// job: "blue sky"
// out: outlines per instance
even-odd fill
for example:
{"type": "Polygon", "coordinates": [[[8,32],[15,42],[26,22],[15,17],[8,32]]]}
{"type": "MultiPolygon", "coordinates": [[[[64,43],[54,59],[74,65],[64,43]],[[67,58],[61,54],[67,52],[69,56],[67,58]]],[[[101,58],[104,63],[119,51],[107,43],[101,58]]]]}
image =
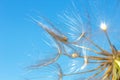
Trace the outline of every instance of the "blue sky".
{"type": "MultiPolygon", "coordinates": [[[[61,13],[68,7],[71,5],[71,0],[0,0],[0,79],[3,80],[23,80],[24,76],[26,73],[24,68],[29,65],[33,63],[38,59],[37,57],[39,53],[39,49],[42,48],[38,46],[42,44],[41,41],[40,43],[41,37],[40,38],[41,30],[37,25],[32,22],[30,16],[38,16],[43,15],[51,19],[57,18],[56,17],[57,15],[61,13]]],[[[113,9],[113,10],[108,9],[104,10],[104,7],[106,5],[103,0],[101,2],[103,1],[104,6],[103,5],[103,7],[99,6],[101,10],[94,10],[92,6],[91,8],[92,10],[90,12],[88,8],[88,11],[92,14],[93,12],[94,17],[98,16],[100,18],[92,21],[96,21],[94,25],[93,23],[93,26],[97,25],[102,19],[108,23],[112,22],[114,23],[109,25],[114,26],[112,25],[116,24],[116,28],[120,28],[118,26],[119,18],[118,20],[119,12],[116,8],[114,2],[113,9]],[[117,12],[113,20],[111,20],[112,15],[114,10],[117,12]],[[103,11],[103,14],[105,15],[100,15],[102,12],[99,11],[103,11]],[[110,12],[108,13],[110,14],[106,13],[106,12],[110,12]],[[104,11],[106,11],[105,14],[104,11]],[[95,12],[97,13],[94,13],[95,12]]],[[[82,5],[78,7],[88,7],[87,2],[86,5],[82,5]]],[[[108,4],[109,2],[111,4],[113,0],[108,0],[108,4]]],[[[109,8],[112,5],[108,5],[109,8]]]]}
{"type": "MultiPolygon", "coordinates": [[[[39,27],[35,25],[34,24],[30,19],[29,15],[32,15],[37,13],[37,17],[39,12],[40,13],[50,17],[55,15],[62,10],[68,5],[70,1],[68,0],[62,1],[64,0],[50,0],[52,1],[44,0],[0,0],[0,37],[0,79],[3,80],[22,80],[23,76],[22,75],[24,72],[24,67],[28,66],[27,63],[29,63],[29,59],[30,60],[28,56],[29,53],[32,52],[33,46],[35,44],[37,44],[37,40],[39,40],[40,36],[39,37],[40,32],[39,27]]],[[[37,47],[36,45],[35,47],[37,47]]]]}

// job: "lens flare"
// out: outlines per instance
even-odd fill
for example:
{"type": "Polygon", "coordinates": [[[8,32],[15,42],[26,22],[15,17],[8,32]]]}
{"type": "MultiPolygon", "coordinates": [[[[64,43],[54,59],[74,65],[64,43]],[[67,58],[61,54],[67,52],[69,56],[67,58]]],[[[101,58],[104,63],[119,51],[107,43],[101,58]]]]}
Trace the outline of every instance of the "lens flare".
{"type": "Polygon", "coordinates": [[[100,28],[104,31],[108,30],[107,29],[107,26],[103,21],[100,25],[100,28]]]}

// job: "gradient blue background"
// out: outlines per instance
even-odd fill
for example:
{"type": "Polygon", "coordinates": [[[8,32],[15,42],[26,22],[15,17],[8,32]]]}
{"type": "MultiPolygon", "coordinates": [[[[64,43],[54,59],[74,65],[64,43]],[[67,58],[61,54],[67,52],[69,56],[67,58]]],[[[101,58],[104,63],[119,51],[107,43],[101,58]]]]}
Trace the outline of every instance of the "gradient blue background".
{"type": "MultiPolygon", "coordinates": [[[[33,50],[34,47],[35,49],[40,45],[37,45],[38,42],[40,37],[39,36],[40,32],[39,27],[36,26],[30,19],[29,15],[33,15],[37,13],[37,17],[39,13],[40,14],[44,15],[49,18],[55,17],[58,14],[68,7],[69,4],[71,4],[71,0],[0,0],[0,80],[23,80],[24,78],[23,76],[25,72],[24,69],[24,68],[34,61],[35,57],[32,59],[28,59],[31,58],[30,52],[31,53],[36,53],[33,50]]],[[[109,14],[104,14],[107,15],[111,15],[109,14]]],[[[111,2],[111,4],[113,0],[112,0],[111,2]]]]}
{"type": "Polygon", "coordinates": [[[29,52],[31,52],[33,48],[34,47],[31,45],[35,43],[37,38],[41,38],[39,36],[40,33],[38,25],[37,28],[31,21],[29,15],[31,15],[34,13],[38,13],[38,12],[46,16],[53,16],[55,15],[62,10],[69,4],[70,0],[33,0],[0,0],[0,80],[23,80],[24,68],[24,67],[28,66],[27,63],[31,62],[29,61],[28,56],[29,52]]]}

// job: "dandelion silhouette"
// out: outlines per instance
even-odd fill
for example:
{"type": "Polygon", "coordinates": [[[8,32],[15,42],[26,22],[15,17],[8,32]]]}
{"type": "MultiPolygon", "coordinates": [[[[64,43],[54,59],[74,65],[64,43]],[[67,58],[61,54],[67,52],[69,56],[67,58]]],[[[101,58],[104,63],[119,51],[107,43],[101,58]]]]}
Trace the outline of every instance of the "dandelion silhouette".
{"type": "MultiPolygon", "coordinates": [[[[81,30],[79,31],[79,25],[83,27],[87,27],[91,25],[90,24],[86,25],[85,26],[83,22],[82,24],[80,17],[81,18],[78,14],[73,14],[74,17],[69,17],[69,16],[65,14],[66,17],[64,18],[68,20],[68,23],[64,22],[68,25],[67,26],[73,27],[71,28],[77,31],[78,31],[77,38],[73,39],[73,41],[70,40],[71,37],[67,36],[69,35],[66,35],[57,29],[56,28],[54,24],[48,19],[44,17],[41,18],[49,25],[49,26],[38,20],[34,18],[32,18],[34,22],[35,22],[44,30],[50,35],[57,45],[58,46],[57,49],[58,53],[55,58],[49,59],[41,62],[35,65],[30,66],[30,68],[43,68],[54,64],[57,66],[53,66],[57,68],[57,73],[55,72],[56,73],[58,77],[53,79],[56,80],[63,80],[63,76],[64,77],[68,76],[66,77],[77,75],[79,75],[91,73],[93,74],[88,76],[85,80],[94,80],[96,76],[97,80],[120,80],[120,49],[119,51],[113,43],[112,43],[108,33],[108,26],[105,22],[101,22],[100,25],[101,30],[104,34],[107,42],[108,42],[109,45],[108,48],[110,47],[110,51],[109,51],[105,49],[99,45],[93,40],[89,37],[89,33],[87,31],[83,30],[83,31],[81,30]],[[83,61],[84,64],[80,67],[80,71],[74,71],[70,73],[64,73],[61,66],[57,61],[61,57],[63,57],[60,55],[63,55],[69,58],[70,59],[74,60],[75,59],[82,59],[81,62],[83,61]],[[87,64],[91,64],[93,66],[95,65],[96,68],[84,70],[87,65],[87,64]],[[88,46],[91,45],[96,48],[91,48],[88,46]],[[87,51],[88,52],[90,52],[93,54],[88,55],[87,51]],[[85,45],[83,44],[85,43],[89,43],[89,45],[85,45]],[[75,27],[78,27],[77,29],[73,28],[75,27]],[[94,64],[98,64],[97,66],[94,64]]],[[[81,79],[76,79],[79,80],[81,79]]],[[[100,45],[100,42],[99,43],[100,45]]]]}

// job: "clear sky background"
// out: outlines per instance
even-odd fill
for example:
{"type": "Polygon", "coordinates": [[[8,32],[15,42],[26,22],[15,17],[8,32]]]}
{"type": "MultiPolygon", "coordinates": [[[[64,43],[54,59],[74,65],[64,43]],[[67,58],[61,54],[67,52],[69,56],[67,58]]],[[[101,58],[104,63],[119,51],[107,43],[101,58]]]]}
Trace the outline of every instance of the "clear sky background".
{"type": "MultiPolygon", "coordinates": [[[[39,53],[39,45],[41,45],[40,40],[41,40],[40,33],[41,35],[41,30],[37,25],[32,22],[30,16],[35,15],[33,16],[38,16],[43,15],[51,19],[54,19],[59,14],[71,5],[71,0],[0,0],[0,80],[24,80],[24,74],[26,74],[25,67],[28,66],[38,59],[37,56],[39,53]]],[[[116,24],[116,28],[119,28],[118,24],[119,22],[119,14],[120,10],[119,6],[117,9],[116,4],[117,0],[113,1],[115,0],[107,0],[110,5],[106,4],[103,0],[101,0],[101,2],[103,1],[103,7],[98,8],[102,10],[94,10],[93,6],[92,8],[91,6],[92,11],[88,11],[95,16],[92,17],[94,17],[98,16],[100,18],[92,21],[96,21],[96,23],[92,25],[94,26],[102,20],[102,19],[106,21],[112,26],[115,24],[116,24]],[[110,7],[112,3],[114,4],[112,8],[110,9],[109,7],[108,9],[104,6],[106,6],[110,7]],[[111,20],[111,17],[114,16],[113,12],[117,12],[116,13],[115,17],[111,20]],[[105,15],[101,15],[103,10],[107,12],[103,13],[105,15]],[[109,23],[112,22],[113,22],[113,24],[109,23]],[[106,10],[104,9],[105,7],[106,9],[106,10]]],[[[82,5],[79,7],[83,7],[85,6],[89,8],[89,7],[86,2],[86,5],[82,5]]],[[[100,24],[96,25],[99,26],[99,25],[100,24]]]]}
{"type": "Polygon", "coordinates": [[[0,79],[3,80],[22,80],[23,76],[22,75],[24,72],[24,67],[28,66],[27,63],[29,63],[29,59],[28,55],[33,52],[33,47],[35,48],[37,48],[37,41],[39,40],[40,36],[39,37],[40,32],[39,27],[33,23],[30,19],[29,15],[38,14],[35,16],[39,16],[39,13],[46,16],[53,16],[55,15],[62,10],[69,4],[70,0],[50,0],[52,1],[46,0],[0,0],[0,79]],[[35,44],[35,47],[34,46],[35,44]]]}

